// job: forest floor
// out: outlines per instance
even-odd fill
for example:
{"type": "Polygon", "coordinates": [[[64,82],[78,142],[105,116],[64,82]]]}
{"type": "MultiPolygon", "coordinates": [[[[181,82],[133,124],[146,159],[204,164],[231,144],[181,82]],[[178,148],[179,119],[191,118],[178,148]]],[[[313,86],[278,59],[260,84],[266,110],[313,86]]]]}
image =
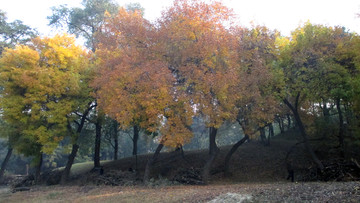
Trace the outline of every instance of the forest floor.
{"type": "Polygon", "coordinates": [[[270,183],[257,183],[219,184],[212,184],[204,186],[191,186],[187,185],[151,187],[147,186],[96,186],[92,185],[80,186],[37,186],[28,191],[13,193],[0,193],[0,202],[8,203],[13,202],[72,202],[76,203],[87,202],[99,202],[103,203],[108,202],[202,202],[283,202],[351,202],[355,203],[360,202],[360,186],[359,182],[314,182],[300,183],[278,182],[270,183]]]}
{"type": "Polygon", "coordinates": [[[74,167],[73,179],[67,186],[48,186],[44,185],[33,186],[27,191],[12,193],[9,188],[0,188],[0,202],[360,202],[360,182],[356,181],[348,182],[303,182],[302,179],[312,165],[308,157],[304,156],[303,147],[299,146],[290,157],[295,173],[295,183],[286,180],[287,172],[285,161],[286,153],[294,144],[294,137],[290,138],[284,135],[274,138],[269,146],[265,146],[256,141],[244,143],[234,154],[231,160],[230,167],[231,177],[225,177],[222,171],[225,156],[232,146],[221,147],[220,152],[213,165],[213,174],[208,185],[182,185],[174,181],[180,172],[186,171],[199,172],[205,162],[208,155],[206,150],[190,151],[185,151],[183,156],[178,152],[162,152],[152,171],[152,178],[149,184],[145,185],[140,181],[143,173],[146,162],[152,155],[138,155],[138,173],[128,171],[136,168],[134,157],[103,163],[104,174],[100,175],[89,172],[90,168],[83,164],[74,167]]]}

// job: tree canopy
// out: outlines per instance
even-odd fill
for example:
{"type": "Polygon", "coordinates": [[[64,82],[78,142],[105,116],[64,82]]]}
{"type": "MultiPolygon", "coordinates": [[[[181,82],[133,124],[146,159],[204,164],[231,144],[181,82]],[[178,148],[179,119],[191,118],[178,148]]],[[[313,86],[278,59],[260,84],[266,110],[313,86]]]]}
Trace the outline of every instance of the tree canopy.
{"type": "Polygon", "coordinates": [[[68,122],[74,117],[70,114],[78,108],[77,98],[81,93],[82,90],[83,74],[88,66],[88,54],[80,47],[75,45],[74,38],[64,35],[57,35],[52,38],[35,38],[31,46],[20,45],[13,49],[6,49],[0,61],[1,73],[1,86],[4,88],[1,100],[1,107],[3,111],[3,115],[6,120],[20,129],[21,139],[29,141],[23,141],[24,148],[29,149],[28,143],[35,143],[40,146],[40,150],[46,153],[50,153],[56,148],[58,144],[68,133],[68,122]]]}
{"type": "Polygon", "coordinates": [[[86,122],[91,123],[83,134],[95,134],[94,166],[100,168],[100,147],[101,133],[112,134],[107,139],[114,139],[114,149],[117,153],[119,131],[133,129],[133,143],[137,142],[140,130],[159,142],[155,154],[159,154],[163,146],[180,149],[193,138],[193,133],[208,128],[209,136],[209,157],[204,166],[203,179],[210,177],[210,167],[218,152],[216,137],[221,126],[237,123],[241,126],[244,136],[235,144],[226,157],[226,171],[231,156],[238,147],[249,139],[257,139],[259,134],[264,137],[266,127],[273,131],[273,124],[278,118],[280,131],[282,119],[286,116],[289,130],[291,121],[296,124],[292,127],[300,132],[302,141],[320,171],[327,169],[314,149],[311,140],[326,140],[328,149],[335,149],[343,160],[352,152],[346,148],[359,145],[360,87],[359,69],[360,65],[360,39],[358,34],[348,32],[345,28],[305,23],[292,32],[290,37],[283,36],[278,32],[263,26],[244,27],[238,24],[232,10],[217,1],[206,2],[199,0],[178,0],[165,10],[157,21],[151,22],[144,18],[144,10],[139,3],[121,7],[111,0],[83,0],[81,8],[70,8],[65,5],[53,8],[53,15],[48,17],[49,25],[66,28],[69,33],[85,38],[87,49],[76,45],[74,37],[67,34],[31,39],[37,33],[20,21],[6,22],[6,14],[0,11],[0,83],[1,89],[0,104],[3,121],[11,127],[7,131],[14,148],[22,154],[40,157],[42,153],[52,154],[65,137],[70,137],[73,147],[65,172],[69,175],[71,166],[79,149],[78,138],[86,122]]]}

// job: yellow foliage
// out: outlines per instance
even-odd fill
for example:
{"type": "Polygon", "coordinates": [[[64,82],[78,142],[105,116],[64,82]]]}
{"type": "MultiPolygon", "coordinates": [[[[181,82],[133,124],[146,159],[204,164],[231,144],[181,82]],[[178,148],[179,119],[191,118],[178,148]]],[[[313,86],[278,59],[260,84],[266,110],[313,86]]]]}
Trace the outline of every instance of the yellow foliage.
{"type": "Polygon", "coordinates": [[[25,136],[41,146],[43,152],[50,153],[54,150],[67,133],[68,116],[77,108],[74,99],[77,95],[81,95],[83,79],[81,75],[88,67],[88,59],[87,52],[82,48],[75,44],[75,38],[65,35],[57,35],[52,38],[35,38],[31,46],[27,46],[21,45],[14,48],[5,50],[0,61],[0,84],[4,89],[0,104],[3,111],[4,118],[13,125],[18,127],[25,136]]]}

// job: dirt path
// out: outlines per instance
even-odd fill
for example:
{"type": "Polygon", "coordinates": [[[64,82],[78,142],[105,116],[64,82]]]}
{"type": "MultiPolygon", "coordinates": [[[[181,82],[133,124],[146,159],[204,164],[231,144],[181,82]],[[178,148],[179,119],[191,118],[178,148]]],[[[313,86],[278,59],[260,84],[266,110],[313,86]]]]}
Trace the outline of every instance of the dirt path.
{"type": "Polygon", "coordinates": [[[244,199],[244,202],[353,202],[355,203],[360,202],[360,182],[356,182],[300,183],[294,183],[278,182],[276,183],[255,183],[222,185],[192,186],[143,187],[138,186],[130,187],[91,186],[72,186],[62,187],[58,186],[46,187],[34,187],[29,191],[13,193],[1,194],[0,198],[0,202],[85,202],[89,203],[94,202],[187,202],[225,202],[239,202],[244,199]]]}

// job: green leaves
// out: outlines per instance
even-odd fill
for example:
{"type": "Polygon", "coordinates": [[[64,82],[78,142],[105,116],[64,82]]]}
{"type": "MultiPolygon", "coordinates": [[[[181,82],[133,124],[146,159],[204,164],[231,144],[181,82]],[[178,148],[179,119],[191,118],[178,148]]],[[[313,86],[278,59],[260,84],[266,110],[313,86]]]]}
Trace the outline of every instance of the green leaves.
{"type": "Polygon", "coordinates": [[[33,29],[28,26],[23,24],[22,21],[17,20],[13,22],[6,22],[7,18],[6,19],[6,14],[2,11],[0,9],[0,40],[1,38],[0,45],[0,56],[4,49],[8,47],[12,48],[17,44],[24,44],[28,42],[37,35],[37,31],[33,29]]]}
{"type": "Polygon", "coordinates": [[[64,5],[57,7],[52,8],[53,15],[48,17],[49,25],[57,27],[68,26],[68,31],[72,34],[86,38],[86,44],[88,48],[95,52],[96,43],[95,38],[95,34],[103,31],[101,29],[103,24],[106,17],[105,14],[106,12],[111,14],[116,13],[118,9],[118,5],[111,0],[85,0],[82,2],[83,8],[69,8],[64,5]]]}

